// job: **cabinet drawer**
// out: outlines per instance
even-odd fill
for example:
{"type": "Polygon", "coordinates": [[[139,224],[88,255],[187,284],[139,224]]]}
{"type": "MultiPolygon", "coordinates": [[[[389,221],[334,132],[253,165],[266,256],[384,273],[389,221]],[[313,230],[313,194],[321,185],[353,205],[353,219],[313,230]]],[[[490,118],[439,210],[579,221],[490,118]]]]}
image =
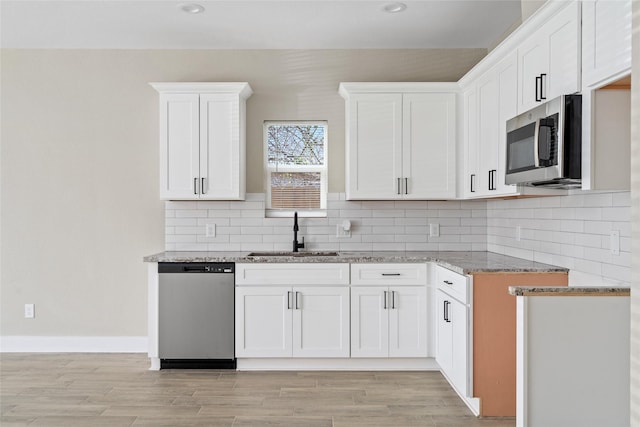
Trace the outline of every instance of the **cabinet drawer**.
{"type": "Polygon", "coordinates": [[[351,264],[351,285],[427,285],[427,268],[426,264],[417,263],[405,264],[397,264],[387,263],[383,264],[351,264]]]}
{"type": "Polygon", "coordinates": [[[236,264],[235,281],[236,285],[349,285],[349,263],[253,263],[251,264],[236,264]]]}
{"type": "Polygon", "coordinates": [[[435,278],[438,289],[439,289],[457,299],[461,302],[466,304],[468,302],[468,280],[467,276],[459,274],[440,266],[436,266],[435,271],[435,278]]]}

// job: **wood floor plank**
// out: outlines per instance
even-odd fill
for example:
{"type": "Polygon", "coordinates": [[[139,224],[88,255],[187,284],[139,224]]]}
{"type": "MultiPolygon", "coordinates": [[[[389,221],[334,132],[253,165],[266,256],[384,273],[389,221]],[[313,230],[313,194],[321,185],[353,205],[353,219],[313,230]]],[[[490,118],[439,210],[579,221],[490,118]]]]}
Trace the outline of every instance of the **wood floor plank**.
{"type": "Polygon", "coordinates": [[[515,419],[479,419],[474,416],[439,372],[318,371],[306,372],[287,371],[243,372],[228,370],[174,370],[148,371],[148,358],[143,354],[0,354],[0,394],[2,414],[1,427],[34,426],[67,426],[242,427],[264,426],[337,427],[455,427],[515,427],[515,419]]]}
{"type": "Polygon", "coordinates": [[[333,422],[331,417],[260,417],[238,416],[233,424],[233,427],[293,427],[333,427],[333,422]]]}

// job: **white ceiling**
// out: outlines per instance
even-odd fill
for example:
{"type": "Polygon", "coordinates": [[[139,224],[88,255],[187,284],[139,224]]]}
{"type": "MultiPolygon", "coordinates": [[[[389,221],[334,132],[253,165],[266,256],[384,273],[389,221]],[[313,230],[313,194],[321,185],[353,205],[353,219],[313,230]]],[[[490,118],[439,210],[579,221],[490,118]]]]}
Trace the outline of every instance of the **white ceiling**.
{"type": "Polygon", "coordinates": [[[499,38],[521,15],[520,0],[433,0],[405,1],[407,8],[404,12],[393,14],[383,12],[382,7],[391,2],[362,0],[348,1],[306,0],[298,1],[245,0],[169,1],[139,0],[135,1],[93,0],[60,1],[0,0],[0,46],[6,48],[168,49],[338,49],[363,48],[486,48],[499,38]],[[179,6],[186,3],[198,3],[207,8],[203,14],[191,15],[181,11],[179,6]]]}

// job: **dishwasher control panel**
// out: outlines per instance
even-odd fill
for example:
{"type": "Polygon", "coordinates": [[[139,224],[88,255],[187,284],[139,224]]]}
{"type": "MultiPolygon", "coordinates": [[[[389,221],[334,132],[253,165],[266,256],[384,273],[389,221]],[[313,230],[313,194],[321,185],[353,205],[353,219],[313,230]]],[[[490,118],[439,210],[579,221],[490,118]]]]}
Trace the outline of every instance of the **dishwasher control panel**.
{"type": "Polygon", "coordinates": [[[158,273],[229,273],[233,274],[235,269],[235,263],[219,263],[197,262],[192,263],[158,263],[158,273]]]}

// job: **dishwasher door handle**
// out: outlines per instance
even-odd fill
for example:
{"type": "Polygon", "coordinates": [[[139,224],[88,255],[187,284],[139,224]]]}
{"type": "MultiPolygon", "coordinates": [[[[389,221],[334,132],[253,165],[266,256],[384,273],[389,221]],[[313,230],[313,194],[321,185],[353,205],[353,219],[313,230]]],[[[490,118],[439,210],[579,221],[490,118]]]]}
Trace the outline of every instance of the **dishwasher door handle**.
{"type": "Polygon", "coordinates": [[[188,272],[209,272],[210,270],[211,269],[207,266],[193,266],[195,267],[187,266],[183,266],[183,271],[188,272]]]}

